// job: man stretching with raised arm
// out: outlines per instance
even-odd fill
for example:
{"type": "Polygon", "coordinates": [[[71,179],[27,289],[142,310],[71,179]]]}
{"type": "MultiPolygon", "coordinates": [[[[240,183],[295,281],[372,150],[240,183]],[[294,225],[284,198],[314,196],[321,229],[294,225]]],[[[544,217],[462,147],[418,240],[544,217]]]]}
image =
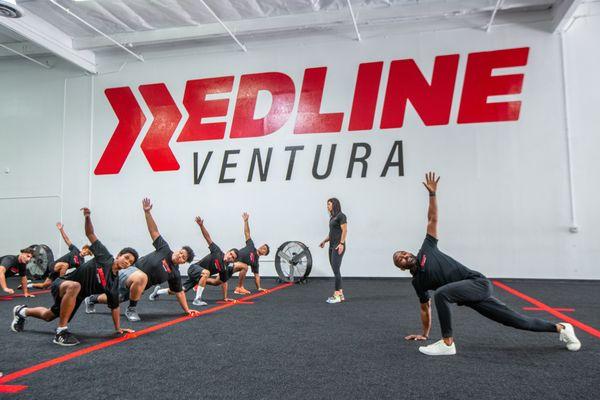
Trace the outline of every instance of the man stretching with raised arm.
{"type": "Polygon", "coordinates": [[[427,235],[417,256],[407,251],[396,251],[393,256],[394,264],[402,270],[409,270],[412,276],[412,284],[421,303],[421,317],[423,328],[422,334],[405,336],[406,340],[428,340],[431,324],[431,303],[428,291],[435,290],[434,298],[442,332],[442,339],[430,345],[419,347],[419,351],[427,355],[455,355],[456,351],[452,330],[450,304],[454,303],[470,307],[487,318],[513,328],[531,331],[559,333],[561,341],[565,342],[568,350],[575,351],[579,350],[581,345],[574,332],[572,325],[567,323],[551,323],[541,319],[524,316],[512,310],[493,296],[493,284],[482,274],[468,268],[439,250],[437,246],[438,240],[437,228],[438,214],[436,195],[439,178],[429,171],[423,184],[429,193],[429,201],[427,235]]]}
{"type": "MultiPolygon", "coordinates": [[[[240,249],[239,250],[239,255],[238,260],[234,265],[243,264],[239,267],[247,266],[246,267],[250,267],[254,275],[256,287],[258,291],[265,291],[260,285],[259,266],[259,257],[268,255],[270,251],[269,246],[266,244],[261,245],[257,250],[252,239],[251,239],[249,223],[249,214],[244,212],[242,216],[244,223],[244,233],[246,242],[246,246],[240,249]]],[[[240,270],[238,285],[234,291],[235,294],[249,294],[250,292],[243,287],[245,272],[240,270]]]]}
{"type": "MultiPolygon", "coordinates": [[[[199,226],[204,237],[209,247],[210,253],[198,262],[191,265],[188,271],[188,280],[182,285],[186,292],[197,286],[195,298],[193,304],[199,306],[204,306],[208,304],[200,299],[207,284],[214,286],[222,286],[223,292],[223,299],[226,301],[232,301],[227,296],[228,286],[227,281],[235,272],[243,270],[242,266],[235,268],[228,264],[235,262],[238,257],[238,249],[232,249],[224,254],[219,247],[212,240],[204,225],[204,220],[197,216],[195,220],[199,226]],[[213,275],[218,275],[212,279],[213,275]]],[[[157,300],[159,295],[166,294],[166,289],[161,289],[157,286],[150,297],[151,301],[157,300]]]]}
{"type": "Polygon", "coordinates": [[[24,297],[35,297],[35,295],[29,293],[27,285],[26,265],[27,265],[33,256],[34,252],[33,247],[27,247],[29,248],[22,249],[18,255],[9,255],[0,257],[0,288],[9,295],[14,294],[14,290],[7,286],[6,278],[19,274],[21,280],[21,286],[18,287],[23,289],[24,297]]]}
{"type": "MultiPolygon", "coordinates": [[[[137,303],[145,290],[155,285],[159,285],[164,282],[168,282],[170,293],[176,295],[178,302],[185,313],[192,315],[197,312],[189,308],[182,286],[179,265],[193,260],[194,252],[188,245],[174,252],[170,248],[168,244],[161,235],[151,213],[152,205],[150,199],[145,198],[142,203],[147,227],[154,246],[156,250],[140,258],[135,267],[123,272],[119,275],[120,287],[120,300],[125,301],[129,298],[129,305],[126,310],[126,317],[131,321],[141,321],[136,309],[137,303]]],[[[105,303],[107,299],[103,296],[92,296],[86,300],[86,313],[95,313],[95,303],[105,303]]]]}
{"type": "Polygon", "coordinates": [[[118,296],[118,271],[130,267],[138,259],[138,254],[133,248],[127,247],[121,250],[115,259],[102,243],[96,237],[88,208],[82,208],[85,219],[85,233],[91,244],[90,249],[94,257],[73,272],[56,279],[52,284],[51,291],[55,304],[50,308],[41,307],[29,308],[25,305],[17,305],[13,310],[14,317],[10,328],[16,332],[22,332],[27,317],[32,317],[49,322],[59,317],[59,322],[53,342],[62,346],[71,346],[79,344],[79,340],[69,332],[67,324],[72,318],[85,297],[96,294],[103,294],[108,300],[108,304],[112,311],[112,315],[115,331],[119,334],[134,331],[120,327],[120,316],[118,296]]]}

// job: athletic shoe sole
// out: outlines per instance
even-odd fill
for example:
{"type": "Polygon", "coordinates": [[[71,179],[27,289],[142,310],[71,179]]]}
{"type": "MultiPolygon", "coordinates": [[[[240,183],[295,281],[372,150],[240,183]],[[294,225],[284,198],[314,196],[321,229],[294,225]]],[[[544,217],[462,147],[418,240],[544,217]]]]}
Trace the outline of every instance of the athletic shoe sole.
{"type": "MultiPolygon", "coordinates": [[[[23,331],[23,328],[17,330],[17,326],[20,320],[22,319],[24,320],[24,318],[18,315],[18,313],[21,309],[25,307],[24,305],[18,305],[13,308],[13,320],[11,324],[11,330],[18,333],[23,331]]],[[[24,321],[23,320],[23,323],[24,325],[24,321]]]]}
{"type": "Polygon", "coordinates": [[[79,342],[75,343],[68,343],[60,342],[55,339],[53,341],[54,345],[55,344],[66,347],[70,347],[75,346],[79,344],[79,342]]]}

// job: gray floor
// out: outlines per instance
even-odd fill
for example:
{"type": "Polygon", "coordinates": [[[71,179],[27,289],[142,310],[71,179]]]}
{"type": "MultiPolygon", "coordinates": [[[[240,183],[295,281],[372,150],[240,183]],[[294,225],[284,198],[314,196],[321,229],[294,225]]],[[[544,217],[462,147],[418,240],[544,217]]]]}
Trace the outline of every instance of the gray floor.
{"type": "MultiPolygon", "coordinates": [[[[29,386],[19,394],[0,394],[1,398],[28,399],[52,398],[67,399],[101,399],[182,398],[279,399],[382,399],[598,399],[600,386],[600,339],[582,331],[577,332],[583,344],[582,350],[574,353],[566,350],[557,335],[518,331],[487,320],[468,308],[453,307],[454,329],[458,354],[452,357],[427,358],[416,350],[420,344],[403,340],[404,335],[420,331],[417,299],[408,280],[370,280],[348,279],[343,284],[349,301],[330,306],[323,301],[331,292],[333,281],[320,279],[305,285],[296,285],[255,299],[253,304],[241,304],[190,320],[41,370],[4,384],[29,386]]],[[[83,343],[75,348],[62,348],[51,343],[55,324],[28,319],[25,332],[18,334],[9,331],[12,307],[25,299],[0,300],[2,352],[0,366],[5,375],[112,338],[112,322],[107,308],[95,315],[87,315],[81,309],[70,326],[83,343]]],[[[506,284],[553,307],[575,308],[568,315],[596,329],[600,328],[600,282],[501,280],[506,284]]],[[[157,302],[141,301],[138,307],[143,321],[132,326],[139,330],[181,316],[174,297],[157,302]]],[[[495,295],[514,309],[555,321],[547,312],[521,310],[532,305],[497,288],[495,295]]],[[[50,294],[25,301],[30,305],[51,305],[50,294]]],[[[206,293],[212,307],[221,290],[212,288],[206,293]]],[[[439,338],[439,326],[434,315],[433,338],[439,338]]],[[[265,286],[272,287],[276,282],[267,280],[265,286]]]]}

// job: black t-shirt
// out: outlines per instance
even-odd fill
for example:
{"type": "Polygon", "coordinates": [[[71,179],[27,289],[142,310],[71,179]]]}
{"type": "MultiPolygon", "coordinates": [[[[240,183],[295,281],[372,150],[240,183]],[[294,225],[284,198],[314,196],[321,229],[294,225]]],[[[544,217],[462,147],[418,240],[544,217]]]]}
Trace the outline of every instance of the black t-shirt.
{"type": "Polygon", "coordinates": [[[329,229],[330,247],[337,247],[341,241],[342,231],[341,225],[346,224],[347,222],[347,218],[345,214],[340,212],[335,216],[331,217],[329,223],[329,229]]]}
{"type": "Polygon", "coordinates": [[[18,256],[12,255],[7,255],[0,258],[0,265],[5,267],[6,271],[5,276],[10,277],[18,274],[20,277],[26,276],[26,264],[20,263],[18,260],[18,256]]]}
{"type": "Polygon", "coordinates": [[[68,264],[68,268],[77,268],[82,265],[85,261],[84,257],[80,256],[80,251],[75,245],[71,244],[68,248],[70,252],[57,259],[54,263],[63,262],[68,264]]]}
{"type": "Polygon", "coordinates": [[[411,272],[413,275],[412,284],[419,298],[421,303],[426,303],[429,299],[428,291],[437,289],[446,284],[467,279],[481,278],[485,278],[484,274],[471,270],[449,256],[440,251],[437,246],[438,240],[428,233],[417,256],[417,267],[411,272]]]}
{"type": "Polygon", "coordinates": [[[211,275],[219,274],[219,277],[222,282],[227,282],[228,278],[227,270],[227,266],[224,260],[224,254],[220,248],[214,242],[209,245],[210,254],[206,256],[194,265],[198,265],[203,268],[209,270],[211,275]]]}
{"type": "Polygon", "coordinates": [[[255,268],[255,269],[259,267],[259,256],[256,249],[252,239],[248,239],[246,242],[246,246],[240,249],[238,256],[238,261],[239,261],[251,267],[255,268]]]}
{"type": "Polygon", "coordinates": [[[81,288],[78,298],[84,298],[94,294],[100,294],[105,293],[107,296],[107,304],[112,309],[119,307],[118,284],[118,273],[113,273],[112,268],[114,261],[113,256],[98,239],[89,247],[94,257],[69,274],[65,275],[59,279],[80,282],[81,288]]]}
{"type": "Polygon", "coordinates": [[[158,236],[153,243],[155,251],[140,258],[135,266],[148,275],[148,279],[147,288],[164,283],[168,281],[169,289],[174,292],[182,292],[182,288],[181,277],[178,265],[175,265],[172,260],[172,256],[173,252],[162,236],[158,236]]]}

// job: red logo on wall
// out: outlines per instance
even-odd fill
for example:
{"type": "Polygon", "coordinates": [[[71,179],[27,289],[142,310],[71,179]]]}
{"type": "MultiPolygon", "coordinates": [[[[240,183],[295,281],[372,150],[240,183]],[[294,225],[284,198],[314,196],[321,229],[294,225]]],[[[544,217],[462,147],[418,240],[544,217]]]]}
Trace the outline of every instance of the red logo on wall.
{"type": "MultiPolygon", "coordinates": [[[[344,112],[321,113],[327,66],[305,69],[301,87],[298,94],[291,76],[278,72],[269,72],[241,75],[230,130],[230,139],[265,136],[274,133],[293,117],[292,113],[297,94],[299,98],[293,134],[338,133],[342,131],[344,112]],[[259,91],[270,91],[273,103],[265,116],[253,119],[259,91]]],[[[449,125],[458,69],[459,54],[436,56],[431,79],[425,77],[413,59],[394,60],[390,64],[379,129],[402,128],[407,102],[415,109],[425,126],[449,125]]],[[[458,124],[507,121],[519,120],[521,101],[488,102],[488,96],[521,94],[524,74],[494,75],[494,69],[526,66],[530,48],[524,47],[483,52],[470,53],[467,60],[457,119],[458,124]]],[[[177,142],[219,140],[224,138],[228,122],[203,123],[203,118],[226,117],[230,99],[207,99],[207,95],[232,93],[234,76],[187,80],[183,104],[189,116],[177,138],[177,142]]],[[[169,145],[182,116],[164,82],[139,86],[139,91],[154,118],[141,144],[142,151],[154,171],[173,171],[181,168],[169,145]]],[[[105,94],[119,122],[95,169],[95,175],[119,174],[146,121],[146,117],[129,86],[105,89],[105,94]]],[[[372,130],[384,63],[379,61],[359,64],[347,131],[372,130]]]]}

